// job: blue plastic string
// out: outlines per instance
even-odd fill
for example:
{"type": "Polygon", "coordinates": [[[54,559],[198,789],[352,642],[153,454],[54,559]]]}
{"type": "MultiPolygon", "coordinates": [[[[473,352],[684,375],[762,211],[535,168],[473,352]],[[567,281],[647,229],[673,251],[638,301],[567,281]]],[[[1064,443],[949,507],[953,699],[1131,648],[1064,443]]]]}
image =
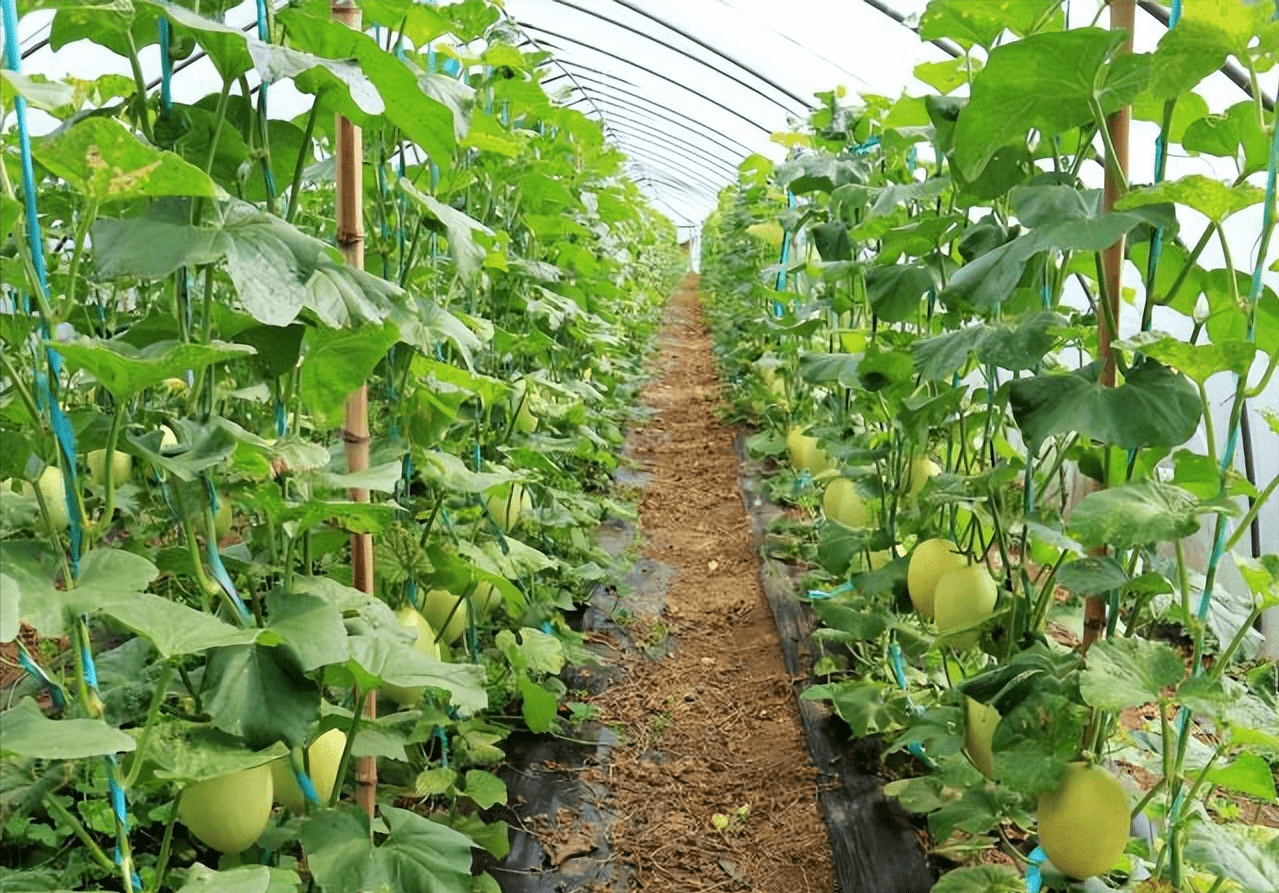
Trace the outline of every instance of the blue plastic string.
{"type": "MultiPolygon", "coordinates": [[[[257,0],[257,22],[258,38],[265,43],[269,40],[269,32],[267,16],[266,0],[257,0]]],[[[268,83],[263,79],[259,85],[259,113],[264,134],[268,126],[267,119],[268,83]]],[[[265,185],[268,196],[273,198],[277,193],[273,172],[268,159],[264,157],[262,163],[265,185]]]]}
{"type": "Polygon", "coordinates": [[[865,141],[856,145],[851,148],[852,153],[859,155],[869,153],[873,148],[878,147],[881,143],[881,137],[876,135],[869,138],[865,141]]]}
{"type": "MultiPolygon", "coordinates": [[[[1256,343],[1256,309],[1261,295],[1262,277],[1269,234],[1274,226],[1277,171],[1279,167],[1279,127],[1275,127],[1269,157],[1262,227],[1263,238],[1251,278],[1248,300],[1248,318],[1247,339],[1249,343],[1256,343]]],[[[1212,587],[1208,585],[1223,554],[1227,537],[1227,524],[1220,524],[1210,557],[1207,576],[1197,613],[1200,620],[1206,617],[1210,601],[1212,587]]],[[[1237,422],[1231,427],[1220,465],[1222,480],[1233,466],[1241,425],[1237,422]]],[[[1202,672],[1202,665],[1195,668],[1196,673],[1202,672]]],[[[1237,383],[1239,377],[1236,373],[1234,378],[1237,383]]]]}
{"type": "MultiPolygon", "coordinates": [[[[251,614],[241,598],[221,558],[213,531],[209,531],[206,541],[206,550],[213,576],[240,613],[241,620],[247,624],[251,619],[251,614]]],[[[215,487],[211,479],[206,475],[204,479],[212,510],[215,514],[219,504],[215,487]]]]}
{"type": "Polygon", "coordinates": [[[274,405],[275,426],[278,437],[283,437],[287,429],[287,415],[283,402],[277,399],[274,405]]]}
{"type": "MultiPolygon", "coordinates": [[[[31,250],[33,264],[41,287],[46,297],[49,293],[44,255],[35,200],[36,192],[30,141],[26,118],[26,100],[18,92],[14,97],[14,106],[18,132],[24,194],[27,235],[31,250]]],[[[0,0],[5,36],[4,48],[5,64],[10,71],[18,74],[21,57],[18,41],[18,20],[15,0],[0,0]]]]}
{"type": "Polygon", "coordinates": [[[60,710],[65,707],[65,699],[61,689],[51,681],[43,669],[30,658],[25,649],[19,649],[19,662],[23,669],[40,684],[54,705],[60,710]]]}
{"type": "Polygon", "coordinates": [[[852,582],[848,581],[828,591],[809,589],[806,596],[811,600],[822,600],[827,599],[852,591],[854,588],[852,582]]]}
{"type": "Polygon", "coordinates": [[[311,780],[301,765],[291,759],[290,761],[293,771],[295,779],[304,798],[307,802],[319,805],[323,805],[311,780]]]}
{"type": "Polygon", "coordinates": [[[1047,859],[1047,855],[1042,848],[1037,846],[1028,857],[1029,864],[1026,874],[1026,881],[1027,893],[1040,893],[1043,883],[1041,866],[1047,859]]]}
{"type": "MultiPolygon", "coordinates": [[[[913,701],[909,695],[903,655],[898,643],[894,640],[889,643],[888,653],[890,665],[896,682],[901,690],[906,693],[906,700],[911,711],[917,714],[923,711],[913,701]]],[[[907,750],[914,756],[931,764],[931,760],[927,756],[919,742],[912,741],[907,744],[907,750]]]]}
{"type": "Polygon", "coordinates": [[[161,63],[161,83],[160,100],[161,116],[167,119],[170,115],[172,108],[171,85],[173,70],[172,66],[170,41],[171,37],[169,21],[164,17],[160,17],[157,22],[159,35],[159,47],[161,63]]]}
{"type": "MultiPolygon", "coordinates": [[[[781,292],[785,290],[787,282],[787,274],[786,269],[789,262],[791,241],[794,234],[789,230],[785,230],[780,253],[779,264],[781,268],[778,272],[776,283],[776,291],[781,292]]],[[[783,307],[781,301],[773,300],[773,317],[780,318],[783,314],[783,307]]],[[[787,195],[788,208],[793,209],[796,205],[796,200],[794,194],[788,190],[787,195]]]]}

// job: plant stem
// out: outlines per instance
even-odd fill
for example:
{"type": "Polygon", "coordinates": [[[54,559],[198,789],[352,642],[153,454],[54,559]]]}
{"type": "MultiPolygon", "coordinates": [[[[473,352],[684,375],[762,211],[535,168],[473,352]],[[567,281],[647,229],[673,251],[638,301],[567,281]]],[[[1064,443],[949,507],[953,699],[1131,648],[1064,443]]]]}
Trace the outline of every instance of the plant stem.
{"type": "Polygon", "coordinates": [[[80,821],[58,801],[52,792],[47,792],[42,800],[46,808],[57,820],[65,824],[87,849],[95,862],[104,870],[113,873],[117,870],[116,866],[91,836],[80,821]]]}
{"type": "Polygon", "coordinates": [[[174,664],[170,660],[165,665],[160,677],[157,681],[143,729],[132,757],[132,766],[122,786],[126,791],[133,788],[141,771],[149,742],[156,724],[156,718],[175,672],[174,664]]]}
{"type": "Polygon", "coordinates": [[[309,112],[305,126],[302,141],[295,164],[289,198],[284,219],[292,224],[298,207],[302,179],[308,158],[312,156],[312,146],[314,130],[319,108],[318,102],[314,102],[309,112]]]}
{"type": "Polygon", "coordinates": [[[365,703],[370,693],[358,688],[351,723],[340,759],[334,784],[327,806],[332,807],[337,805],[341,795],[344,781],[348,773],[351,760],[353,744],[357,736],[365,703]]]}

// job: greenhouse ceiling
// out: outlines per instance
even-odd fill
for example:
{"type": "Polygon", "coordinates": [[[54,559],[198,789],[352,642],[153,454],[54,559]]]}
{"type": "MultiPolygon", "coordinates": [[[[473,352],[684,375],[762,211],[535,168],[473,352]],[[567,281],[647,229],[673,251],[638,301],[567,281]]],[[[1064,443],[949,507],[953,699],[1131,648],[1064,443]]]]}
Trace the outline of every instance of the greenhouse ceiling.
{"type": "MultiPolygon", "coordinates": [[[[788,150],[772,136],[806,117],[833,90],[895,98],[904,92],[921,96],[929,89],[913,75],[918,64],[945,62],[963,52],[951,39],[930,40],[926,0],[606,0],[504,0],[504,13],[521,48],[549,54],[542,82],[566,104],[601,122],[607,139],[628,156],[628,173],[657,206],[688,233],[708,215],[721,188],[736,179],[738,163],[754,153],[780,161],[788,150]]],[[[52,53],[45,45],[53,10],[24,15],[19,28],[25,69],[59,77],[74,67],[80,77],[88,67],[128,74],[124,60],[77,42],[52,53]]],[[[1142,0],[1136,24],[1135,50],[1151,50],[1167,28],[1168,10],[1149,0],[1142,0]]],[[[1067,0],[1063,7],[1068,25],[1107,24],[1104,0],[1067,0]]],[[[1238,100],[1247,82],[1227,71],[1207,82],[1219,97],[1206,97],[1215,110],[1238,100]]],[[[227,12],[225,22],[249,30],[255,18],[256,3],[245,2],[227,12]]],[[[174,86],[180,99],[183,79],[195,89],[213,69],[197,60],[174,86]]],[[[273,92],[272,117],[289,117],[295,112],[286,86],[273,92]]],[[[154,46],[141,54],[148,78],[159,76],[154,46]]],[[[986,0],[966,0],[957,9],[981,9],[986,0]]]]}

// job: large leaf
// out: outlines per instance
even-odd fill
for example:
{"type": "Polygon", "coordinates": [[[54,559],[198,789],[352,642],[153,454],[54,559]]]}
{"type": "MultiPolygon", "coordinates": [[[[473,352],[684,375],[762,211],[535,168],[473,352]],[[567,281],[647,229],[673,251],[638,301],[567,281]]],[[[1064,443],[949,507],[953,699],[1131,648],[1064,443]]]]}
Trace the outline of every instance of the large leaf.
{"type": "Polygon", "coordinates": [[[1215,0],[1210,4],[1188,3],[1175,27],[1168,29],[1161,38],[1152,57],[1151,90],[1158,99],[1176,98],[1191,91],[1201,80],[1218,70],[1230,54],[1244,60],[1249,57],[1248,45],[1258,35],[1274,13],[1269,4],[1249,2],[1242,0],[1215,0]]]}
{"type": "Polygon", "coordinates": [[[1088,709],[1056,692],[1032,689],[1031,694],[1008,712],[996,726],[992,739],[993,766],[996,777],[1016,790],[1034,793],[1052,789],[1068,764],[1077,757],[1080,738],[1088,720],[1088,709]]]}
{"type": "Polygon", "coordinates": [[[1098,382],[1101,365],[1095,362],[1069,374],[1043,374],[1010,383],[1010,405],[1016,422],[1034,451],[1055,434],[1074,432],[1125,449],[1152,447],[1173,448],[1186,442],[1195,432],[1203,412],[1196,387],[1183,376],[1154,361],[1147,360],[1133,366],[1126,380],[1116,388],[1105,387],[1098,382]]]}
{"type": "Polygon", "coordinates": [[[1038,34],[992,49],[986,67],[974,78],[971,100],[960,114],[955,133],[954,159],[965,179],[976,179],[997,149],[1024,137],[1033,128],[1046,140],[1094,119],[1093,102],[1108,113],[1127,103],[1142,91],[1148,77],[1148,57],[1122,55],[1112,62],[1108,61],[1123,39],[1122,34],[1098,28],[1082,28],[1065,32],[1038,34]]]}
{"type": "Polygon", "coordinates": [[[141,142],[134,134],[112,118],[94,116],[85,118],[68,128],[32,142],[33,155],[40,164],[65,181],[78,192],[99,203],[168,196],[225,197],[225,193],[201,170],[172,153],[158,150],[141,142]]]}
{"type": "Polygon", "coordinates": [[[1114,487],[1089,493],[1071,512],[1069,527],[1080,542],[1089,547],[1110,546],[1117,549],[1169,540],[1177,540],[1194,534],[1199,528],[1198,516],[1205,511],[1194,494],[1174,485],[1152,480],[1136,480],[1114,487]]]}
{"type": "Polygon", "coordinates": [[[263,747],[282,740],[291,747],[306,744],[308,728],[318,715],[320,691],[317,685],[305,676],[291,650],[255,645],[238,645],[220,649],[211,654],[203,681],[204,705],[217,729],[244,739],[250,746],[263,747]]]}
{"type": "Polygon", "coordinates": [[[919,35],[924,39],[950,38],[966,48],[977,45],[989,50],[1007,29],[1017,36],[1025,36],[1035,30],[1061,28],[1065,22],[1057,0],[934,0],[928,4],[919,21],[919,35]]]}
{"type": "Polygon", "coordinates": [[[306,354],[302,367],[301,400],[312,414],[330,424],[339,422],[345,399],[361,386],[398,338],[398,329],[389,322],[381,326],[368,326],[352,329],[311,329],[306,336],[306,354]]]}
{"type": "Polygon", "coordinates": [[[1114,343],[1113,347],[1140,352],[1184,373],[1187,377],[1199,384],[1203,384],[1214,374],[1227,370],[1241,376],[1249,371],[1257,351],[1256,344],[1241,340],[1192,344],[1162,332],[1142,332],[1129,339],[1114,343]]]}
{"type": "Polygon", "coordinates": [[[1189,838],[1185,852],[1186,858],[1206,871],[1235,881],[1248,893],[1270,893],[1279,888],[1279,839],[1262,826],[1251,827],[1241,823],[1219,825],[1204,817],[1191,824],[1189,838]]]}
{"type": "Polygon", "coordinates": [[[98,719],[74,719],[52,720],[45,717],[33,699],[28,696],[0,714],[0,752],[24,757],[73,760],[103,755],[133,751],[137,745],[132,737],[98,719]]]}
{"type": "Polygon", "coordinates": [[[215,341],[205,344],[156,341],[141,349],[121,340],[81,338],[75,341],[57,343],[56,347],[71,370],[86,370],[117,398],[127,398],[166,379],[185,375],[186,371],[201,369],[211,364],[244,357],[255,352],[251,346],[215,341]]]}
{"type": "Polygon", "coordinates": [[[927,268],[919,264],[896,264],[887,266],[875,266],[868,269],[865,274],[866,292],[873,311],[880,319],[889,322],[897,322],[914,319],[920,312],[921,299],[934,285],[932,275],[927,268]]]}
{"type": "Polygon", "coordinates": [[[490,236],[495,235],[491,229],[468,215],[416,189],[408,179],[400,178],[398,185],[410,199],[431,217],[441,224],[447,237],[447,247],[457,270],[463,277],[469,277],[478,271],[487,254],[487,249],[475,242],[473,233],[480,232],[490,236]]]}
{"type": "Polygon", "coordinates": [[[341,611],[328,600],[320,596],[298,593],[286,595],[278,592],[273,592],[267,595],[267,604],[270,620],[267,627],[292,648],[303,671],[308,672],[329,664],[344,662],[348,657],[347,634],[341,611]]]}
{"type": "Polygon", "coordinates": [[[1020,893],[1026,889],[1027,883],[1018,872],[1006,866],[998,865],[978,865],[960,867],[945,873],[931,889],[931,893],[1020,893]]]}
{"type": "Polygon", "coordinates": [[[368,890],[412,890],[421,893],[470,893],[471,840],[465,835],[406,810],[383,805],[379,814],[391,833],[378,845],[374,845],[368,816],[355,807],[323,811],[309,817],[301,828],[300,837],[307,853],[309,867],[325,893],[361,893],[368,890]]]}
{"type": "Polygon", "coordinates": [[[469,715],[487,708],[483,668],[475,665],[448,663],[427,658],[404,642],[393,641],[384,636],[355,635],[348,638],[350,653],[345,672],[363,688],[372,688],[384,683],[406,688],[425,686],[442,690],[449,694],[450,702],[463,715],[469,715]]]}
{"type": "Polygon", "coordinates": [[[979,306],[991,306],[1006,300],[1021,280],[1028,262],[1038,254],[1051,250],[1078,252],[1100,252],[1142,223],[1162,226],[1169,231],[1175,229],[1176,221],[1165,205],[1140,206],[1129,211],[1102,213],[1098,198],[1066,187],[1034,186],[1016,190],[1011,195],[1021,211],[1034,225],[1030,231],[977,257],[956,271],[941,296],[943,301],[961,298],[979,306]]]}
{"type": "Polygon", "coordinates": [[[917,369],[922,376],[934,380],[946,380],[964,368],[970,354],[975,354],[982,364],[991,363],[1000,368],[1016,371],[1031,369],[1038,365],[1046,353],[1054,347],[1058,339],[1050,330],[1065,325],[1065,319],[1054,312],[1042,311],[1021,316],[1013,320],[987,324],[974,324],[934,337],[914,342],[911,347],[917,369]]]}
{"type": "MultiPolygon", "coordinates": [[[[1265,170],[1267,166],[1270,140],[1257,118],[1255,104],[1250,100],[1243,100],[1220,114],[1207,114],[1206,108],[1202,116],[1186,125],[1181,141],[1185,150],[1199,152],[1241,161],[1241,173],[1246,175],[1265,170]]],[[[1178,104],[1178,109],[1185,101],[1184,97],[1178,104]]]]}
{"type": "Polygon", "coordinates": [[[1185,665],[1179,654],[1166,644],[1138,638],[1121,638],[1096,642],[1087,653],[1087,665],[1080,678],[1080,693],[1089,704],[1100,709],[1116,711],[1129,707],[1166,701],[1164,690],[1178,684],[1186,674],[1185,665]]]}
{"type": "Polygon", "coordinates": [[[145,216],[123,219],[100,218],[91,229],[99,273],[106,278],[131,277],[160,280],[183,266],[195,266],[224,260],[244,310],[266,326],[288,326],[304,308],[311,310],[321,322],[337,328],[357,321],[380,323],[393,313],[394,305],[403,293],[397,286],[344,264],[334,248],[248,203],[235,200],[214,205],[208,215],[208,224],[190,225],[185,205],[161,203],[152,207],[145,216]]]}
{"type": "MultiPolygon", "coordinates": [[[[146,752],[146,771],[160,779],[171,781],[182,787],[199,781],[249,769],[288,755],[288,746],[278,742],[267,748],[256,751],[246,749],[243,741],[206,723],[197,723],[161,716],[150,730],[150,745],[146,752]]],[[[134,729],[132,734],[141,736],[143,729],[134,729]]]]}
{"type": "Polygon", "coordinates": [[[298,9],[288,9],[277,17],[287,28],[293,47],[315,54],[306,69],[299,69],[299,60],[294,59],[287,72],[276,66],[272,79],[290,76],[302,92],[319,94],[338,82],[344,92],[348,82],[335,80],[331,60],[349,60],[354,75],[366,80],[382,107],[377,109],[367,95],[368,108],[350,107],[354,103],[343,103],[342,110],[357,123],[367,126],[381,126],[378,115],[393,124],[409,139],[421,147],[443,171],[451,167],[457,137],[465,132],[465,119],[460,119],[453,110],[423,89],[418,73],[409,67],[409,63],[382,49],[371,36],[331,20],[325,10],[322,16],[298,9]]]}
{"type": "Polygon", "coordinates": [[[1219,224],[1232,215],[1264,200],[1265,191],[1259,187],[1244,183],[1229,185],[1218,179],[1199,174],[1191,174],[1175,180],[1166,180],[1160,183],[1132,190],[1118,201],[1115,206],[1121,211],[1146,205],[1175,202],[1196,210],[1215,223],[1219,224]]]}

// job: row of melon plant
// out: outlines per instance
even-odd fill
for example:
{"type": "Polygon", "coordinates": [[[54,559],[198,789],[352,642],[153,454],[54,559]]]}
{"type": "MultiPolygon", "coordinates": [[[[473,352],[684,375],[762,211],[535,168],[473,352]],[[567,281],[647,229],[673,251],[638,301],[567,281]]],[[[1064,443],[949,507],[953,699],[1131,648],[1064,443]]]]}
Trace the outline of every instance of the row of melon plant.
{"type": "MultiPolygon", "coordinates": [[[[972,863],[945,875],[938,890],[1009,890],[1031,885],[1264,891],[1279,879],[1279,836],[1257,818],[1276,800],[1276,664],[1259,658],[1258,615],[1279,603],[1279,559],[1271,542],[1250,556],[1245,536],[1277,482],[1247,480],[1232,459],[1244,404],[1262,393],[1279,358],[1279,298],[1272,287],[1276,118],[1257,94],[1214,114],[1194,89],[1229,58],[1256,84],[1274,66],[1279,26],[1266,4],[1191,5],[1150,55],[1124,52],[1123,34],[1096,27],[1066,30],[1063,8],[1050,0],[997,8],[934,0],[919,20],[922,37],[951,39],[966,50],[960,58],[915,69],[936,92],[922,97],[829,94],[804,126],[775,138],[792,150],[784,164],[749,158],[704,229],[704,270],[720,360],[742,416],[761,426],[748,447],[786,460],[770,484],[774,497],[821,511],[816,526],[784,520],[769,544],[810,567],[808,598],[825,626],[816,632],[818,682],[804,696],[827,701],[855,736],[884,735],[923,772],[888,786],[905,808],[926,816],[937,857],[982,864],[975,850],[997,846],[1019,869],[972,863]],[[1236,166],[1231,180],[1194,174],[1143,185],[1125,180],[1105,117],[1123,105],[1160,126],[1165,151],[1218,157],[1236,166]],[[1206,383],[1230,380],[1229,430],[1214,430],[1206,383]],[[1124,295],[1110,294],[1103,253],[1126,239],[1124,295]],[[1242,254],[1225,233],[1233,214],[1257,221],[1260,238],[1242,254]],[[1108,167],[1120,198],[1111,208],[1098,188],[1108,167]],[[1207,244],[1220,245],[1223,265],[1212,269],[1203,259],[1207,244]],[[1105,381],[1102,347],[1107,345],[1119,374],[1105,381]],[[1134,306],[1132,329],[1114,307],[1134,306]],[[1184,325],[1189,340],[1160,331],[1184,325]],[[1191,440],[1202,424],[1207,449],[1191,440]]],[[[1279,433],[1279,416],[1260,414],[1279,433]]]]}
{"type": "Polygon", "coordinates": [[[585,711],[557,676],[566,662],[590,659],[563,616],[617,569],[592,538],[600,519],[634,511],[614,495],[611,475],[661,301],[682,265],[671,224],[650,210],[596,125],[542,89],[545,56],[523,52],[497,4],[474,0],[437,7],[404,0],[369,0],[358,28],[333,20],[327,3],[260,4],[253,34],[222,23],[231,0],[93,5],[42,0],[21,6],[50,16],[49,48],[115,53],[135,76],[51,80],[18,67],[11,51],[0,86],[3,232],[0,398],[0,631],[9,669],[22,668],[0,711],[0,886],[7,890],[311,890],[346,893],[394,884],[437,891],[497,890],[489,874],[472,875],[472,849],[505,855],[509,829],[483,816],[507,795],[493,768],[512,727],[552,733],[585,711]],[[335,250],[335,153],[345,121],[361,128],[365,272],[335,250]],[[343,405],[364,386],[369,397],[368,469],[347,470],[343,405]],[[354,589],[352,535],[373,535],[373,592],[354,589]],[[203,60],[210,92],[190,103],[173,98],[184,64],[203,60]],[[31,139],[29,170],[18,119],[53,122],[31,139]],[[303,104],[289,121],[275,115],[288,82],[303,104]],[[143,69],[160,58],[161,84],[149,86],[143,69]]]}

